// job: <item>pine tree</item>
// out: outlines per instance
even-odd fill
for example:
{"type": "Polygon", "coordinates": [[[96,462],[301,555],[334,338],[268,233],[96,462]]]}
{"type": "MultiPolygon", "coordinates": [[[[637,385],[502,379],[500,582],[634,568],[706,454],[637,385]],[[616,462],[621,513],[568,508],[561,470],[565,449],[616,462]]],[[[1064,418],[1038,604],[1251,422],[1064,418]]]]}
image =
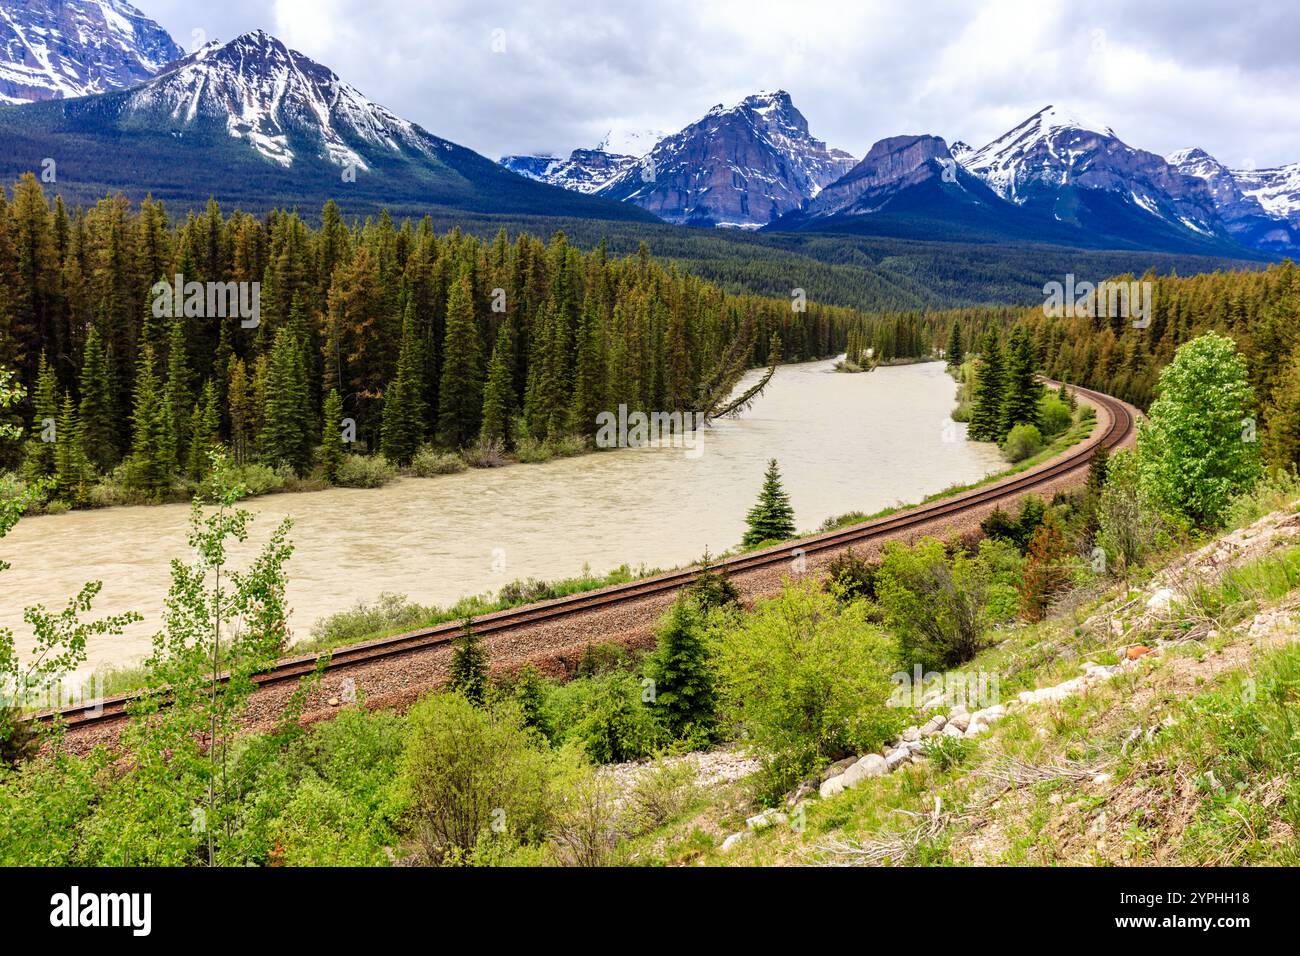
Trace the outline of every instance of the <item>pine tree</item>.
{"type": "Polygon", "coordinates": [[[423,441],[425,416],[422,349],[415,330],[413,313],[409,305],[403,325],[403,332],[396,376],[385,392],[381,432],[381,449],[385,457],[400,464],[408,464],[423,441]]]}
{"type": "Polygon", "coordinates": [[[602,409],[603,385],[605,376],[599,307],[594,295],[588,295],[584,305],[576,343],[577,352],[573,391],[570,409],[568,430],[574,435],[590,435],[596,430],[596,417],[602,409]]]}
{"type": "Polygon", "coordinates": [[[57,438],[55,445],[56,491],[58,496],[67,501],[80,502],[84,497],[89,468],[82,451],[82,434],[75,407],[70,395],[65,394],[58,421],[57,438]]]}
{"type": "Polygon", "coordinates": [[[447,447],[458,448],[473,440],[479,432],[482,401],[480,342],[473,306],[472,291],[467,270],[462,272],[450,289],[443,352],[443,364],[439,387],[438,439],[447,447]]]}
{"type": "Polygon", "coordinates": [[[484,393],[480,439],[484,444],[497,443],[503,447],[508,447],[511,441],[510,429],[515,391],[512,374],[513,358],[513,336],[511,323],[507,322],[499,330],[488,367],[484,393]]]}
{"type": "Polygon", "coordinates": [[[168,412],[168,441],[172,450],[174,466],[184,462],[188,439],[188,420],[193,403],[187,352],[185,319],[178,315],[172,319],[169,334],[167,361],[167,379],[163,396],[168,412]]]}
{"type": "Polygon", "coordinates": [[[171,477],[175,469],[174,454],[168,441],[169,425],[167,418],[168,414],[154,367],[155,357],[152,347],[146,343],[141,350],[136,372],[132,419],[133,429],[131,460],[132,483],[155,500],[160,500],[169,488],[171,477]]]}
{"type": "Polygon", "coordinates": [[[190,439],[187,455],[187,472],[194,481],[202,481],[210,469],[209,453],[219,447],[220,437],[219,433],[220,421],[219,402],[215,383],[210,379],[205,382],[200,401],[195,404],[190,417],[188,428],[190,439]]]}
{"type": "Polygon", "coordinates": [[[793,536],[795,532],[794,513],[787,494],[783,489],[776,459],[771,459],[766,470],[758,502],[747,515],[747,529],[742,542],[744,548],[752,547],[766,541],[779,541],[793,536]]]}
{"type": "Polygon", "coordinates": [[[331,389],[325,401],[323,409],[322,435],[320,457],[321,467],[325,479],[331,483],[336,482],[345,451],[342,435],[342,404],[336,389],[331,389]]]}
{"type": "Polygon", "coordinates": [[[56,377],[43,351],[39,358],[36,385],[32,392],[34,414],[30,437],[27,443],[25,458],[26,473],[31,481],[53,478],[56,470],[56,448],[60,402],[56,377]]]}
{"type": "Polygon", "coordinates": [[[1026,424],[1041,428],[1039,406],[1043,389],[1036,376],[1036,358],[1031,340],[1026,330],[1018,327],[1012,337],[1008,354],[1005,390],[1000,423],[1001,434],[1005,436],[1015,425],[1026,424]]]}
{"type": "Polygon", "coordinates": [[[288,465],[301,475],[309,465],[314,429],[311,416],[306,374],[300,342],[285,328],[276,333],[267,373],[265,408],[266,419],[260,437],[262,459],[273,466],[288,465]]]}
{"type": "Polygon", "coordinates": [[[471,701],[480,705],[485,701],[488,684],[488,662],[487,653],[474,629],[472,618],[465,618],[461,632],[457,637],[449,674],[449,688],[462,694],[471,701]]]}
{"type": "Polygon", "coordinates": [[[109,369],[98,329],[92,324],[86,339],[80,379],[80,400],[79,414],[83,452],[88,460],[100,470],[106,471],[118,461],[116,412],[113,402],[113,388],[109,378],[109,369]]]}
{"type": "Polygon", "coordinates": [[[960,319],[954,319],[950,331],[947,347],[947,361],[949,366],[959,367],[965,362],[965,353],[960,319]]]}
{"type": "Polygon", "coordinates": [[[648,667],[648,676],[654,681],[656,709],[675,738],[702,744],[710,741],[715,733],[718,702],[710,653],[699,608],[691,599],[681,598],[674,603],[657,630],[657,647],[648,667]]]}
{"type": "Polygon", "coordinates": [[[990,325],[982,344],[975,386],[974,403],[967,435],[970,440],[995,442],[1002,440],[1001,422],[1005,383],[1003,371],[1003,358],[999,335],[996,329],[990,325]]]}

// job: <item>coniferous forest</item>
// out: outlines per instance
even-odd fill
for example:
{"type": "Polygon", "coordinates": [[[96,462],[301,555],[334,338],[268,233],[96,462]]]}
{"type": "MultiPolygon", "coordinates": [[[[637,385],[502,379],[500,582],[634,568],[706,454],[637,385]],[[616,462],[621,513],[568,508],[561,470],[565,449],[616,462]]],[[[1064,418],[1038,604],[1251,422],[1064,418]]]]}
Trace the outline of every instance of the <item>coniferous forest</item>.
{"type": "Polygon", "coordinates": [[[70,209],[28,174],[0,202],[0,366],[16,369],[28,399],[14,411],[30,439],[0,465],[52,483],[57,497],[76,506],[103,475],[144,499],[164,499],[178,481],[201,479],[211,449],[224,444],[237,464],[255,463],[298,475],[336,476],[343,454],[378,452],[394,464],[407,464],[421,448],[476,449],[490,460],[525,444],[586,440],[596,429],[596,413],[625,403],[630,409],[709,412],[750,366],[831,356],[844,347],[848,327],[861,321],[852,309],[731,293],[655,260],[644,244],[635,255],[615,259],[602,244],[583,252],[558,233],[546,239],[501,231],[491,241],[452,230],[438,235],[430,220],[394,222],[387,214],[350,222],[329,202],[314,227],[296,212],[225,213],[216,201],[175,221],[158,202],[105,198],[89,209],[70,209]],[[181,275],[186,283],[261,283],[258,319],[176,317],[154,307],[153,285],[181,275]]]}

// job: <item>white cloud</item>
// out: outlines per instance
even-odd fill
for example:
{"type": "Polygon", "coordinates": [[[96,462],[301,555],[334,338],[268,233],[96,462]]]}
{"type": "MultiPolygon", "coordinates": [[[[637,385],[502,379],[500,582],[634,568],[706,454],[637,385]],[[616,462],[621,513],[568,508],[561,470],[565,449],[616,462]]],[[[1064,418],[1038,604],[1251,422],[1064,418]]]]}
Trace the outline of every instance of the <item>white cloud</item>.
{"type": "Polygon", "coordinates": [[[1251,160],[1260,166],[1300,160],[1299,29],[1289,0],[1268,0],[1245,9],[1227,0],[1189,0],[1175,13],[1148,3],[1107,0],[1072,5],[1061,0],[928,1],[752,0],[590,0],[580,5],[554,0],[519,4],[505,0],[235,0],[217,8],[191,0],[142,0],[145,12],[159,19],[185,46],[194,27],[223,38],[260,25],[326,65],[371,97],[436,133],[495,157],[505,152],[552,151],[593,144],[610,129],[679,129],[719,102],[730,103],[757,89],[786,88],[808,118],[813,133],[860,156],[875,140],[892,134],[929,132],[982,145],[1050,102],[1101,117],[1132,145],[1162,153],[1198,144],[1232,165],[1251,160]]]}

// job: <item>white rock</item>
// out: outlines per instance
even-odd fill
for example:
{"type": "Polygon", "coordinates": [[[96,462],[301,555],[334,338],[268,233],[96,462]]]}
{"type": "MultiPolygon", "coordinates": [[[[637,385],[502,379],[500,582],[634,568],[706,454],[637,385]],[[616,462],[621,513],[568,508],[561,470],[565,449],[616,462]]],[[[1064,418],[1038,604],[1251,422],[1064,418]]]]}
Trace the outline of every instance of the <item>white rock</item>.
{"type": "Polygon", "coordinates": [[[884,757],[878,754],[867,754],[845,772],[841,778],[845,787],[852,787],[865,779],[881,776],[889,771],[884,757]]]}
{"type": "Polygon", "coordinates": [[[971,718],[970,714],[962,710],[961,712],[953,713],[949,716],[946,727],[955,727],[959,732],[964,732],[970,724],[971,718]]]}
{"type": "Polygon", "coordinates": [[[911,750],[904,747],[900,747],[889,752],[885,758],[887,769],[891,772],[911,759],[912,754],[911,750]]]}
{"type": "Polygon", "coordinates": [[[732,834],[725,838],[720,847],[721,852],[728,852],[749,835],[748,831],[741,831],[732,834]]]}
{"type": "Polygon", "coordinates": [[[761,830],[779,824],[785,824],[788,820],[788,816],[772,807],[754,816],[747,819],[746,824],[750,830],[761,830]]]}
{"type": "Polygon", "coordinates": [[[1171,606],[1176,593],[1170,588],[1165,587],[1158,590],[1147,600],[1146,607],[1150,610],[1160,612],[1167,612],[1171,606]]]}
{"type": "Polygon", "coordinates": [[[934,715],[920,728],[920,732],[923,737],[932,736],[942,730],[948,719],[943,715],[934,715]]]}
{"type": "Polygon", "coordinates": [[[844,776],[842,774],[830,778],[822,783],[819,788],[819,794],[822,799],[827,799],[836,795],[844,791],[846,787],[844,780],[844,776]]]}
{"type": "Polygon", "coordinates": [[[965,732],[965,737],[975,737],[987,732],[989,728],[988,724],[982,720],[972,719],[965,732]]]}
{"type": "Polygon", "coordinates": [[[944,727],[942,734],[945,736],[960,737],[964,737],[964,731],[960,730],[954,724],[950,723],[944,727]]]}
{"type": "Polygon", "coordinates": [[[921,729],[914,725],[906,729],[901,736],[902,742],[912,742],[919,741],[921,734],[921,729]]]}

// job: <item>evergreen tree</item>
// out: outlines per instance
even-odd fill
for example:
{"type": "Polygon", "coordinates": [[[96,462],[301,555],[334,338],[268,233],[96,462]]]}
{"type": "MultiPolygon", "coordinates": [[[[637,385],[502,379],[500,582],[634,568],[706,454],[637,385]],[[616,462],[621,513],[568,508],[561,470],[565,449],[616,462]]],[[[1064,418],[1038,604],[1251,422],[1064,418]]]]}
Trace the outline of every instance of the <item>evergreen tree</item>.
{"type": "Polygon", "coordinates": [[[1015,426],[1022,424],[1032,425],[1041,429],[1039,406],[1043,389],[1036,376],[1036,358],[1029,335],[1023,328],[1019,328],[1013,333],[1008,354],[1005,391],[1001,414],[1000,429],[1003,436],[1015,426]]]}
{"type": "Polygon", "coordinates": [[[88,464],[82,452],[82,434],[75,407],[70,395],[65,394],[58,422],[55,455],[56,476],[55,485],[58,496],[67,501],[77,502],[84,498],[85,486],[88,476],[88,464]]]}
{"type": "Polygon", "coordinates": [[[954,319],[950,329],[947,347],[947,356],[948,366],[959,367],[965,362],[965,354],[960,319],[954,319]]]}
{"type": "Polygon", "coordinates": [[[118,461],[116,441],[117,424],[113,398],[113,388],[109,378],[109,369],[98,329],[92,325],[87,335],[80,378],[81,399],[79,409],[82,445],[85,456],[98,469],[106,471],[118,461]]]}
{"type": "Polygon", "coordinates": [[[381,450],[389,460],[402,464],[408,464],[423,440],[425,418],[422,349],[415,330],[413,313],[409,307],[403,325],[403,333],[396,377],[385,392],[381,433],[381,450]]]}
{"type": "Polygon", "coordinates": [[[447,447],[458,448],[473,440],[480,430],[480,417],[483,403],[481,375],[480,342],[468,272],[463,271],[450,290],[443,350],[443,363],[439,387],[438,439],[447,447]]]}
{"type": "Polygon", "coordinates": [[[718,703],[711,657],[700,608],[690,599],[678,598],[658,627],[656,650],[649,664],[648,675],[654,682],[656,707],[669,731],[678,739],[687,739],[700,744],[709,742],[715,735],[718,703]]]}
{"type": "Polygon", "coordinates": [[[508,322],[499,330],[489,363],[484,393],[480,439],[483,443],[497,443],[506,448],[511,442],[510,428],[515,390],[512,378],[513,354],[512,324],[508,322]]]}
{"type": "Polygon", "coordinates": [[[592,435],[596,428],[596,418],[603,407],[603,385],[605,377],[599,307],[593,295],[589,295],[584,305],[577,338],[577,350],[576,365],[568,428],[571,433],[577,435],[592,435]]]}
{"type": "Polygon", "coordinates": [[[776,459],[771,459],[766,470],[758,502],[747,515],[747,529],[742,542],[744,548],[752,547],[763,542],[783,540],[795,535],[794,513],[787,494],[783,489],[776,459]]]}
{"type": "Polygon", "coordinates": [[[53,369],[42,352],[39,358],[36,385],[32,392],[34,415],[25,457],[26,472],[30,480],[40,480],[54,477],[56,469],[56,447],[60,406],[57,382],[53,369]]]}
{"type": "Polygon", "coordinates": [[[311,418],[306,374],[300,342],[285,328],[276,333],[267,373],[265,408],[266,419],[260,436],[262,459],[273,466],[288,465],[301,475],[310,463],[314,427],[311,418]]]}
{"type": "Polygon", "coordinates": [[[220,418],[219,403],[216,386],[210,378],[205,383],[201,395],[201,400],[194,405],[188,426],[190,439],[187,454],[187,472],[193,480],[200,481],[206,476],[210,468],[209,453],[220,446],[220,418]]]}
{"type": "Polygon", "coordinates": [[[1005,383],[1002,351],[998,331],[990,325],[981,347],[980,360],[976,376],[974,402],[967,434],[970,440],[996,442],[1002,439],[1001,423],[1005,383]]]}
{"type": "Polygon", "coordinates": [[[133,485],[156,500],[160,500],[169,488],[175,468],[174,453],[168,439],[169,430],[168,413],[154,368],[155,358],[152,347],[146,343],[142,348],[136,370],[132,417],[133,431],[130,474],[133,485]]]}
{"type": "Polygon", "coordinates": [[[172,319],[169,333],[167,360],[167,378],[164,394],[164,403],[167,408],[168,440],[176,463],[184,462],[188,439],[188,420],[193,402],[190,384],[190,376],[185,335],[186,331],[185,319],[179,315],[172,319]]]}
{"type": "Polygon", "coordinates": [[[325,401],[323,411],[322,436],[320,458],[323,475],[330,483],[336,482],[345,451],[342,435],[342,404],[337,391],[332,388],[325,401]]]}
{"type": "Polygon", "coordinates": [[[488,685],[488,657],[474,628],[472,618],[466,618],[463,623],[461,633],[456,637],[448,684],[451,690],[459,692],[472,702],[481,705],[485,701],[488,685]]]}

